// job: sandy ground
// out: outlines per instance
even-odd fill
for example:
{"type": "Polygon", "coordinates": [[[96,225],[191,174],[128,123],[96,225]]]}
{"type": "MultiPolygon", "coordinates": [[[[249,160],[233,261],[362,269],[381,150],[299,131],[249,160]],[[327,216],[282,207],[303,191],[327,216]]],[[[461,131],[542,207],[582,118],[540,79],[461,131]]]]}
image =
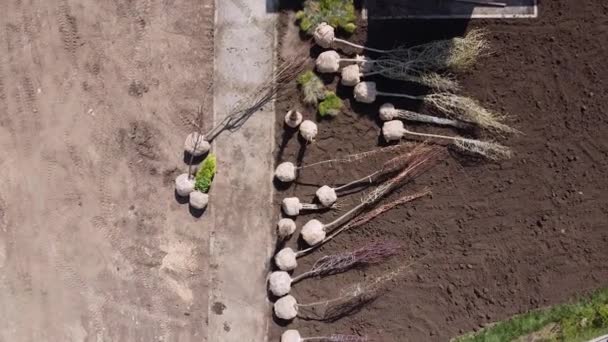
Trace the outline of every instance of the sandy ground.
{"type": "MultiPolygon", "coordinates": [[[[0,159],[0,341],[205,341],[207,309],[207,257],[208,234],[204,219],[191,216],[186,205],[179,204],[174,198],[172,181],[184,168],[181,151],[184,136],[189,130],[188,118],[202,100],[208,83],[212,76],[213,1],[177,0],[102,0],[7,0],[0,3],[0,159]]],[[[213,108],[208,100],[205,109],[213,108]]]]}

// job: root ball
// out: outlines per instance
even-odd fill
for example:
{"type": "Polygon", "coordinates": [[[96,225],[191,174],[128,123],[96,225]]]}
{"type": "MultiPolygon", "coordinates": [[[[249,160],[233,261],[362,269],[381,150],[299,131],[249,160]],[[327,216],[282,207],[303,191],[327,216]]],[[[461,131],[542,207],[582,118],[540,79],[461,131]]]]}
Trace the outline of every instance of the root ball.
{"type": "Polygon", "coordinates": [[[318,130],[317,125],[313,122],[310,120],[304,120],[301,124],[299,130],[300,128],[300,135],[308,142],[313,142],[315,137],[316,137],[318,130]]]}
{"type": "Polygon", "coordinates": [[[340,56],[337,52],[333,50],[329,50],[322,53],[317,57],[316,62],[316,67],[319,72],[324,73],[335,73],[339,71],[340,67],[340,56]]]}
{"type": "Polygon", "coordinates": [[[315,219],[312,219],[305,224],[302,228],[301,234],[303,239],[305,240],[308,245],[313,246],[321,242],[325,238],[326,234],[324,229],[324,225],[319,221],[315,219]]]}
{"type": "Polygon", "coordinates": [[[274,259],[277,266],[280,270],[285,271],[289,271],[293,270],[297,267],[297,263],[296,254],[291,248],[287,247],[288,248],[284,248],[276,254],[274,259]]]}
{"type": "Polygon", "coordinates": [[[293,234],[295,232],[296,228],[296,224],[292,219],[288,218],[283,218],[278,221],[277,228],[278,236],[283,239],[283,238],[287,238],[293,234]]]}
{"type": "Polygon", "coordinates": [[[189,134],[186,139],[184,145],[185,151],[194,156],[197,157],[209,152],[210,148],[210,144],[206,141],[204,137],[197,132],[192,132],[194,133],[189,134]]]}
{"type": "Polygon", "coordinates": [[[282,202],[282,208],[285,214],[289,216],[295,216],[299,215],[299,212],[302,207],[300,200],[296,197],[287,197],[289,198],[284,198],[282,202]]]}
{"type": "Polygon", "coordinates": [[[334,28],[327,23],[323,22],[318,25],[315,29],[313,36],[316,44],[326,49],[331,47],[335,38],[335,32],[334,28]]]}
{"type": "Polygon", "coordinates": [[[209,198],[208,194],[204,193],[200,191],[194,191],[190,193],[189,202],[190,206],[196,209],[201,210],[207,207],[209,198]]]}
{"type": "Polygon", "coordinates": [[[404,125],[402,121],[398,120],[392,120],[384,123],[382,128],[384,138],[387,142],[400,140],[403,136],[404,132],[404,125]]]}
{"type": "Polygon", "coordinates": [[[355,86],[354,91],[354,96],[356,101],[364,103],[372,103],[375,101],[377,94],[376,86],[375,82],[360,82],[355,86]]]}
{"type": "Polygon", "coordinates": [[[379,116],[382,121],[389,121],[394,119],[396,114],[396,110],[394,105],[391,103],[385,103],[380,107],[379,112],[379,116]]]}
{"type": "Polygon", "coordinates": [[[347,66],[342,69],[341,76],[342,74],[341,80],[341,84],[345,86],[354,86],[361,82],[361,77],[360,68],[357,64],[353,64],[347,66]]]}
{"type": "Polygon", "coordinates": [[[182,174],[180,174],[175,180],[175,187],[176,191],[179,196],[187,196],[194,191],[195,185],[195,181],[194,179],[189,177],[190,176],[186,173],[182,174]]]}
{"type": "Polygon", "coordinates": [[[300,342],[302,341],[301,336],[297,330],[289,329],[291,330],[287,330],[282,334],[281,338],[281,342],[300,342]]]}
{"type": "Polygon", "coordinates": [[[329,207],[333,205],[337,200],[337,195],[334,189],[326,185],[324,185],[316,191],[316,195],[320,203],[325,207],[329,207]]]}
{"type": "Polygon", "coordinates": [[[276,167],[275,173],[275,177],[282,182],[291,182],[295,180],[297,175],[297,170],[294,164],[290,162],[284,162],[280,164],[276,167]]]}
{"type": "Polygon", "coordinates": [[[280,297],[286,295],[290,292],[292,279],[288,273],[284,271],[277,271],[271,273],[269,279],[269,289],[273,295],[280,297]]]}
{"type": "Polygon", "coordinates": [[[281,298],[276,301],[274,305],[274,310],[277,317],[284,320],[290,320],[294,319],[297,315],[298,311],[297,302],[295,298],[290,295],[281,298]]]}

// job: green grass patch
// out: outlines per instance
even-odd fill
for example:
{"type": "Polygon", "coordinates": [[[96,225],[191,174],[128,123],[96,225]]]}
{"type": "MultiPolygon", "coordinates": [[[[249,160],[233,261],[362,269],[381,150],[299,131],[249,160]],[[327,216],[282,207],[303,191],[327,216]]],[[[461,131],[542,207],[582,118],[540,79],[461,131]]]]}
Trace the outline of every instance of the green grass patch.
{"type": "Polygon", "coordinates": [[[478,332],[455,338],[453,342],[501,342],[514,341],[521,337],[529,335],[539,331],[551,324],[556,325],[552,333],[539,340],[545,341],[574,342],[583,342],[595,337],[608,333],[608,288],[599,291],[574,303],[564,304],[545,309],[537,310],[517,316],[489,327],[478,332]]]}
{"type": "Polygon", "coordinates": [[[297,12],[296,16],[299,21],[300,29],[308,34],[312,33],[318,24],[325,22],[335,28],[338,28],[346,32],[351,33],[356,29],[355,21],[356,17],[353,0],[305,0],[303,9],[297,12]]]}
{"type": "Polygon", "coordinates": [[[325,98],[319,105],[319,114],[321,117],[330,116],[334,116],[338,115],[341,111],[343,107],[343,102],[333,91],[329,91],[325,93],[325,98]]]}
{"type": "Polygon", "coordinates": [[[212,182],[216,172],[216,158],[214,154],[209,154],[202,163],[199,169],[196,174],[195,181],[195,189],[205,193],[209,191],[212,182]]]}
{"type": "Polygon", "coordinates": [[[298,76],[297,81],[303,95],[303,101],[308,104],[316,106],[319,100],[325,99],[325,86],[322,80],[312,71],[306,71],[298,76]]]}

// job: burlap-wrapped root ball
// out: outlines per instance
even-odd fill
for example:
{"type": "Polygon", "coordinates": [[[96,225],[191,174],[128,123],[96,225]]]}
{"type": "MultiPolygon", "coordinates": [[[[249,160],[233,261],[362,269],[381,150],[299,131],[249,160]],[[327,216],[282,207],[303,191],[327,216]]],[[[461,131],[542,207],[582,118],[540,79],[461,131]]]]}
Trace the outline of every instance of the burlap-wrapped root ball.
{"type": "Polygon", "coordinates": [[[206,141],[204,137],[197,132],[192,132],[194,133],[189,134],[186,139],[184,145],[185,151],[194,156],[197,157],[209,152],[210,148],[210,144],[206,141]]]}
{"type": "Polygon", "coordinates": [[[295,180],[297,175],[297,171],[296,167],[293,163],[289,162],[284,162],[280,164],[279,164],[275,170],[275,174],[274,174],[277,179],[282,182],[291,182],[295,180]]]}
{"type": "Polygon", "coordinates": [[[380,107],[379,112],[379,116],[382,121],[389,121],[394,119],[396,115],[396,111],[395,106],[391,103],[385,103],[380,107]]]}
{"type": "Polygon", "coordinates": [[[281,342],[302,342],[301,336],[297,330],[289,329],[291,330],[287,330],[282,334],[281,338],[281,342]]]}
{"type": "Polygon", "coordinates": [[[355,86],[354,91],[354,96],[356,101],[364,103],[372,103],[375,101],[377,94],[376,84],[373,82],[360,82],[355,86]]]}
{"type": "Polygon", "coordinates": [[[325,185],[321,187],[316,191],[316,196],[321,204],[325,207],[329,207],[333,205],[337,200],[337,195],[334,189],[326,185],[325,185]]]}
{"type": "Polygon", "coordinates": [[[278,268],[283,271],[289,271],[294,270],[297,266],[297,262],[296,253],[291,248],[287,247],[277,253],[274,258],[275,263],[278,268]]]}
{"type": "Polygon", "coordinates": [[[290,293],[292,280],[290,276],[287,272],[283,271],[275,271],[270,274],[268,281],[269,290],[270,290],[272,294],[278,297],[281,297],[290,293]]]}
{"type": "Polygon", "coordinates": [[[302,228],[301,234],[303,239],[305,240],[308,245],[313,246],[321,242],[326,237],[326,233],[324,229],[324,225],[319,221],[315,219],[312,219],[305,224],[302,228]]]}
{"type": "Polygon", "coordinates": [[[192,193],[191,191],[189,198],[189,205],[195,209],[201,210],[207,207],[209,199],[209,195],[200,191],[193,191],[192,193]]]}
{"type": "Polygon", "coordinates": [[[274,305],[274,311],[276,316],[281,319],[286,320],[291,320],[297,317],[298,312],[298,308],[296,299],[292,295],[288,295],[281,298],[276,301],[274,305]]]}
{"type": "Polygon", "coordinates": [[[291,110],[286,113],[284,121],[287,126],[292,128],[296,128],[301,124],[303,120],[303,116],[300,112],[293,110],[291,110]]]}
{"type": "Polygon", "coordinates": [[[300,125],[299,131],[302,138],[308,142],[313,142],[318,132],[318,129],[316,124],[310,120],[304,120],[300,125]]]}
{"type": "Polygon", "coordinates": [[[327,23],[323,22],[316,26],[313,36],[315,43],[323,48],[330,48],[334,42],[335,36],[335,29],[327,23]]]}
{"type": "Polygon", "coordinates": [[[280,239],[284,239],[289,237],[295,232],[296,228],[296,224],[292,219],[288,218],[284,218],[280,219],[277,225],[277,233],[280,239]]]}
{"type": "Polygon", "coordinates": [[[342,69],[341,74],[341,84],[345,86],[354,86],[361,82],[361,75],[360,68],[357,64],[353,64],[347,66],[342,69]]]}
{"type": "Polygon", "coordinates": [[[322,73],[335,73],[339,71],[340,67],[340,61],[341,57],[337,52],[333,50],[329,50],[322,53],[317,57],[315,64],[318,71],[322,73]]]}
{"type": "Polygon", "coordinates": [[[383,124],[382,130],[384,138],[387,142],[400,140],[403,136],[404,132],[404,125],[402,121],[398,120],[391,120],[393,121],[388,121],[383,124]]]}
{"type": "Polygon", "coordinates": [[[195,181],[194,179],[189,177],[190,176],[186,173],[182,174],[180,174],[175,180],[175,189],[178,195],[181,196],[187,196],[194,191],[195,185],[195,181]]]}
{"type": "Polygon", "coordinates": [[[302,205],[298,197],[289,197],[288,198],[284,198],[282,202],[282,208],[284,213],[289,216],[297,216],[302,208],[302,205]]]}

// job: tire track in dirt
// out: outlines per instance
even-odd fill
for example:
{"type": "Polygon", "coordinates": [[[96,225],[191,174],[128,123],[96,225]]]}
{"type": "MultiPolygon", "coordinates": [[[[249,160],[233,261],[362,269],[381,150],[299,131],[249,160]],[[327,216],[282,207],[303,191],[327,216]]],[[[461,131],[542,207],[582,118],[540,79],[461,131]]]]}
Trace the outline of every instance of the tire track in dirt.
{"type": "Polygon", "coordinates": [[[72,15],[70,7],[66,0],[61,1],[56,9],[56,20],[58,25],[62,43],[64,48],[71,58],[75,58],[76,51],[81,44],[81,40],[79,35],[78,26],[76,18],[72,15]]]}

